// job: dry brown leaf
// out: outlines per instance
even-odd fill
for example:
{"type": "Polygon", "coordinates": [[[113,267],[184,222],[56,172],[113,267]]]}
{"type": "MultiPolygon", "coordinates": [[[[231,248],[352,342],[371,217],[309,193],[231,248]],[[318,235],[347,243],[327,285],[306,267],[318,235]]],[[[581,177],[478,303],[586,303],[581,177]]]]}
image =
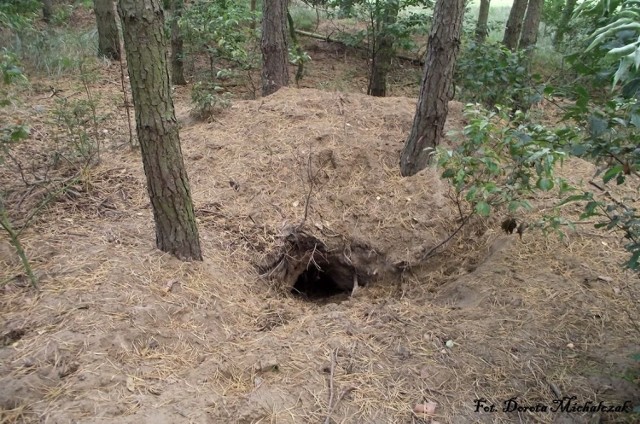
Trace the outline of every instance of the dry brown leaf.
{"type": "Polygon", "coordinates": [[[134,392],[135,390],[135,383],[132,376],[128,376],[126,381],[126,385],[127,389],[131,392],[134,392]]]}
{"type": "Polygon", "coordinates": [[[164,292],[167,293],[171,292],[172,289],[174,285],[178,283],[178,280],[172,280],[168,282],[167,282],[164,289],[164,292]]]}
{"type": "Polygon", "coordinates": [[[430,401],[422,404],[416,404],[414,407],[413,411],[417,414],[434,415],[437,404],[434,402],[430,401]]]}
{"type": "Polygon", "coordinates": [[[413,407],[413,411],[417,414],[434,415],[436,412],[436,406],[438,406],[438,404],[434,402],[428,402],[426,403],[421,403],[415,404],[417,405],[413,407]]]}

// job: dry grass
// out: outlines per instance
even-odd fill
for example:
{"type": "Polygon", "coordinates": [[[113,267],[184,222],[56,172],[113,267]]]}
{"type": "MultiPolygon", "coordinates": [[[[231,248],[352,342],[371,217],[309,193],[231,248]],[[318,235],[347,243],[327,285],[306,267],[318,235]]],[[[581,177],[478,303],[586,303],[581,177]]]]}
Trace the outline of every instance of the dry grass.
{"type": "MultiPolygon", "coordinates": [[[[557,394],[613,403],[640,400],[638,385],[621,378],[633,366],[628,354],[639,352],[633,321],[640,322],[638,277],[618,266],[625,256],[617,234],[599,233],[586,224],[563,240],[531,232],[520,239],[502,235],[497,222],[476,220],[429,262],[399,275],[381,272],[382,278],[342,302],[311,303],[288,294],[282,285],[260,279],[256,268],[281,242],[281,232],[304,221],[304,229],[333,247],[369,247],[379,253],[376,266],[413,261],[455,229],[457,212],[436,169],[400,179],[397,156],[413,116],[415,100],[407,98],[376,99],[354,94],[285,89],[263,100],[239,102],[209,124],[190,121],[184,92],[177,91],[178,116],[185,123],[181,134],[205,255],[203,263],[183,263],[154,249],[154,229],[138,153],[125,150],[124,112],[105,100],[102,107],[113,115],[102,163],[85,175],[77,197],[58,200],[22,238],[43,284],[39,294],[12,282],[0,292],[2,335],[17,329],[25,333],[0,349],[0,415],[2,422],[196,422],[287,423],[325,422],[330,410],[333,423],[392,423],[559,422],[561,415],[549,413],[475,413],[474,399],[485,398],[500,409],[503,401],[515,396],[525,404],[550,404],[557,394]],[[415,403],[437,402],[435,418],[413,413],[415,403]],[[309,184],[308,161],[311,156],[314,183],[307,216],[304,220],[309,184]]],[[[4,239],[0,239],[0,281],[21,272],[4,239]]],[[[565,169],[572,181],[587,180],[594,170],[590,164],[570,160],[565,169]]],[[[452,104],[449,130],[463,126],[460,105],[452,104]]],[[[564,422],[590,422],[591,414],[572,414],[564,422]]],[[[553,203],[541,198],[531,219],[553,203]]],[[[631,415],[614,415],[607,422],[633,422],[631,415]]],[[[94,88],[115,97],[113,83],[94,88]]],[[[48,103],[36,94],[26,98],[27,104],[48,103]]],[[[2,184],[19,184],[2,174],[2,184]]],[[[50,127],[41,125],[42,144],[50,127]]]]}

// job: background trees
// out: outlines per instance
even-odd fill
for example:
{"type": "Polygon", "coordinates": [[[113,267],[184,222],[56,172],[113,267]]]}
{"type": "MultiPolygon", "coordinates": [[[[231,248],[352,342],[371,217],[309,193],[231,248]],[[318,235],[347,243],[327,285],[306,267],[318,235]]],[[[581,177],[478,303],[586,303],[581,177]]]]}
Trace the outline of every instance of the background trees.
{"type": "Polygon", "coordinates": [[[287,9],[288,4],[288,0],[263,0],[262,32],[261,49],[263,58],[262,75],[262,95],[266,96],[273,93],[283,86],[287,86],[289,82],[288,59],[287,9]]]}
{"type": "Polygon", "coordinates": [[[488,21],[490,9],[490,0],[481,0],[479,9],[477,22],[476,27],[476,41],[480,43],[484,42],[488,33],[488,21]]]}
{"type": "Polygon", "coordinates": [[[542,11],[544,4],[544,0],[529,0],[529,1],[523,24],[518,47],[521,49],[526,49],[535,45],[537,41],[542,11]]]}
{"type": "Polygon", "coordinates": [[[394,48],[394,40],[395,36],[392,30],[392,26],[397,22],[401,1],[390,1],[385,4],[375,3],[376,8],[373,13],[375,23],[373,35],[373,44],[371,72],[369,80],[368,94],[375,96],[382,97],[386,96],[387,78],[395,53],[394,48]]]}
{"type": "Polygon", "coordinates": [[[119,60],[121,52],[120,49],[120,39],[114,0],[94,0],[94,9],[95,13],[98,33],[98,55],[106,57],[113,60],[119,60]]]}
{"type": "Polygon", "coordinates": [[[517,48],[523,24],[523,19],[527,10],[528,0],[515,0],[510,11],[506,26],[503,40],[503,44],[512,51],[517,48]]]}
{"type": "Polygon", "coordinates": [[[179,25],[184,5],[184,0],[172,0],[171,37],[171,80],[174,85],[186,85],[186,80],[184,74],[184,53],[182,32],[179,25]]]}

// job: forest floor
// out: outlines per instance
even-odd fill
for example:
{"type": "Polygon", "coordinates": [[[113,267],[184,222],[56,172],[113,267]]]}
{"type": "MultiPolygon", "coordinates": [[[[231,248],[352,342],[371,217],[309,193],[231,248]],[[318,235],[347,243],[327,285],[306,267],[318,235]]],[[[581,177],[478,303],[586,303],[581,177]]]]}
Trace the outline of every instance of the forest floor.
{"type": "MultiPolygon", "coordinates": [[[[458,210],[436,168],[401,179],[397,160],[414,115],[420,70],[412,66],[396,68],[389,98],[366,97],[366,65],[323,41],[306,46],[313,59],[300,89],[290,88],[258,100],[239,100],[207,122],[196,121],[189,113],[189,88],[176,88],[175,102],[204,254],[204,262],[184,263],[155,249],[154,227],[139,150],[128,148],[128,124],[120,90],[120,64],[99,63],[88,89],[99,102],[101,161],[36,218],[20,238],[41,281],[38,293],[27,285],[18,259],[4,234],[0,234],[0,281],[10,280],[0,290],[0,422],[60,423],[556,423],[639,422],[637,413],[502,411],[505,401],[516,398],[519,405],[557,407],[554,399],[575,396],[574,404],[640,405],[639,364],[631,356],[638,353],[640,279],[620,266],[626,255],[620,235],[581,225],[563,239],[531,230],[521,238],[501,232],[501,216],[473,220],[434,256],[420,260],[458,227],[458,210]],[[320,299],[291,294],[291,285],[318,256],[309,256],[309,242],[320,254],[361,263],[361,288],[320,299]],[[279,279],[264,279],[265,265],[285,246],[291,260],[307,260],[279,279]],[[304,252],[296,251],[295,236],[304,237],[304,252]],[[480,398],[497,412],[476,408],[480,398]]],[[[31,136],[15,153],[25,170],[47,160],[47,151],[72,138],[54,114],[61,98],[82,99],[87,88],[71,74],[55,80],[33,78],[11,112],[31,126],[31,136]]],[[[0,169],[0,184],[14,193],[8,200],[16,223],[34,207],[39,185],[27,186],[4,168],[0,169]]],[[[559,171],[577,185],[585,185],[594,176],[595,166],[580,160],[568,160],[559,171]]],[[[557,198],[532,199],[535,209],[517,218],[528,222],[549,210],[557,198]]],[[[461,130],[465,123],[461,103],[451,103],[447,130],[461,130]]],[[[49,177],[64,180],[68,166],[62,161],[49,177]]]]}

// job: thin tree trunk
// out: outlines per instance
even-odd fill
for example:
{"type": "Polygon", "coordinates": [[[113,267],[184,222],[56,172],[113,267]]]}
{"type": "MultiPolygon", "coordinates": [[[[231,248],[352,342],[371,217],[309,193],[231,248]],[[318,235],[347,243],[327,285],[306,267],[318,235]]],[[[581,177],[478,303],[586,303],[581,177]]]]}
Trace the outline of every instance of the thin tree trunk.
{"type": "Polygon", "coordinates": [[[373,56],[371,73],[368,90],[368,94],[372,96],[382,97],[386,97],[387,77],[391,67],[392,61],[395,55],[394,48],[394,37],[391,33],[389,27],[396,22],[399,10],[399,2],[389,2],[384,8],[382,19],[382,24],[374,42],[373,56]]]}
{"type": "Polygon", "coordinates": [[[519,47],[522,51],[530,47],[534,47],[537,41],[540,23],[545,0],[529,0],[527,11],[525,17],[520,40],[519,47]]]}
{"type": "Polygon", "coordinates": [[[184,0],[172,0],[172,5],[173,13],[171,25],[171,63],[172,69],[171,76],[173,85],[186,85],[187,83],[184,74],[184,63],[183,40],[181,31],[179,25],[179,19],[181,18],[184,5],[184,0]]]}
{"type": "Polygon", "coordinates": [[[47,23],[50,23],[53,13],[53,9],[52,0],[43,0],[42,8],[43,14],[43,21],[47,23]]]}
{"type": "Polygon", "coordinates": [[[122,20],[124,39],[134,106],[136,115],[136,126],[156,228],[156,243],[160,250],[170,253],[183,260],[202,260],[202,256],[192,200],[180,145],[178,125],[171,95],[163,11],[159,0],[119,0],[119,12],[122,20]]]}
{"type": "Polygon", "coordinates": [[[556,32],[554,39],[554,46],[558,46],[562,43],[564,36],[567,31],[569,24],[577,3],[577,0],[567,0],[564,8],[563,13],[556,32]]]}
{"type": "Polygon", "coordinates": [[[434,11],[433,24],[429,38],[421,89],[411,132],[405,144],[400,161],[401,172],[403,176],[413,175],[426,167],[435,148],[440,142],[448,112],[448,104],[452,96],[451,86],[454,72],[455,63],[460,49],[462,25],[466,0],[437,0],[434,11]]]}
{"type": "Polygon", "coordinates": [[[256,28],[256,21],[255,17],[256,7],[256,0],[251,0],[250,3],[250,10],[253,16],[251,21],[251,25],[250,26],[251,30],[255,30],[256,28]]]}
{"type": "Polygon", "coordinates": [[[288,59],[287,14],[288,0],[263,0],[262,36],[261,45],[263,66],[262,67],[262,95],[267,96],[275,92],[283,86],[287,86],[289,82],[288,59]]]}
{"type": "Polygon", "coordinates": [[[119,60],[121,53],[120,40],[117,22],[117,17],[114,2],[114,0],[94,0],[94,8],[96,19],[98,34],[98,56],[103,56],[113,60],[119,60]]]}
{"type": "Polygon", "coordinates": [[[480,0],[479,13],[475,33],[476,40],[478,44],[483,44],[488,34],[488,20],[490,8],[490,0],[480,0]]]}
{"type": "Polygon", "coordinates": [[[295,76],[295,82],[297,87],[299,87],[299,83],[303,76],[304,72],[304,61],[303,56],[304,52],[299,43],[297,37],[293,19],[291,15],[289,10],[287,8],[287,17],[289,32],[295,53],[298,58],[297,66],[297,70],[295,76]]]}
{"type": "Polygon", "coordinates": [[[503,41],[503,44],[512,51],[517,50],[519,38],[522,30],[523,20],[527,8],[528,0],[514,0],[506,25],[503,41]]]}

